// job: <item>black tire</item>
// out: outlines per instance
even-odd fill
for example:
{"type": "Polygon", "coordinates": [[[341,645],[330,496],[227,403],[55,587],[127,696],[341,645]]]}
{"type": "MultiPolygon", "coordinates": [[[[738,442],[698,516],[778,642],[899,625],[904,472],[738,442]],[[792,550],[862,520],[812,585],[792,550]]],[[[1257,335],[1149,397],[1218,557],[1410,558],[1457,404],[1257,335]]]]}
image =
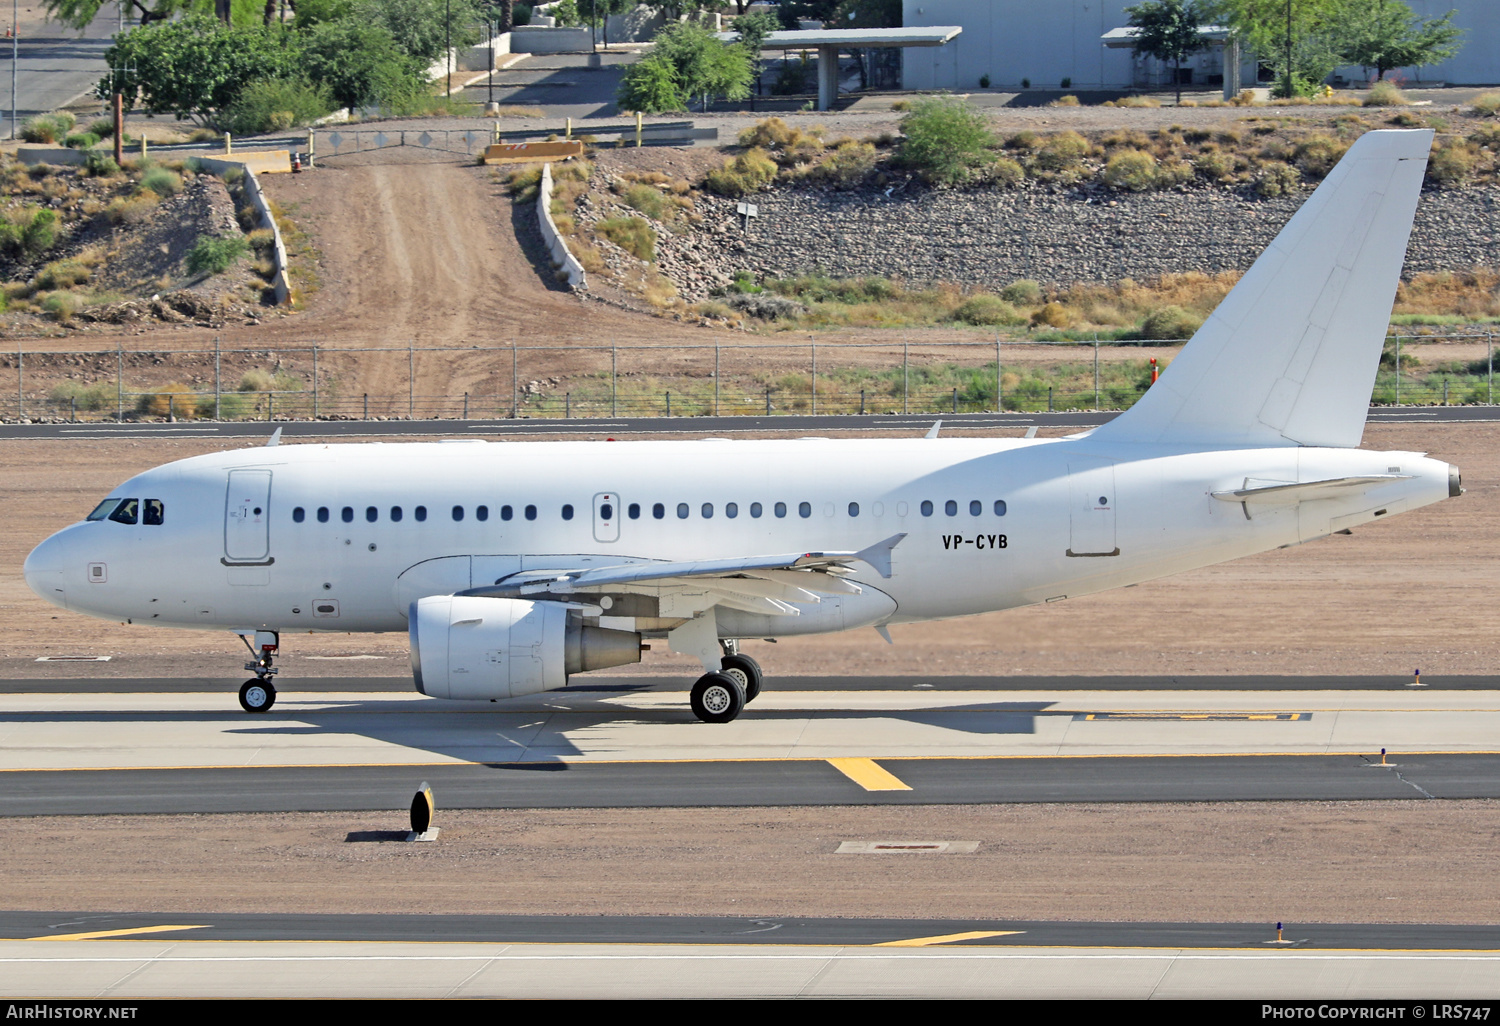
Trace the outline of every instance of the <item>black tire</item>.
{"type": "Polygon", "coordinates": [[[690,701],[693,712],[700,720],[710,723],[726,723],[735,719],[744,708],[746,701],[744,688],[737,677],[718,671],[703,675],[692,688],[690,701]]]}
{"type": "Polygon", "coordinates": [[[746,703],[753,701],[761,691],[763,679],[763,673],[757,661],[747,655],[736,654],[723,657],[721,664],[721,671],[739,679],[745,692],[746,703]]]}
{"type": "Polygon", "coordinates": [[[275,704],[276,690],[270,682],[257,679],[249,679],[239,689],[239,702],[245,711],[251,713],[265,713],[275,704]]]}

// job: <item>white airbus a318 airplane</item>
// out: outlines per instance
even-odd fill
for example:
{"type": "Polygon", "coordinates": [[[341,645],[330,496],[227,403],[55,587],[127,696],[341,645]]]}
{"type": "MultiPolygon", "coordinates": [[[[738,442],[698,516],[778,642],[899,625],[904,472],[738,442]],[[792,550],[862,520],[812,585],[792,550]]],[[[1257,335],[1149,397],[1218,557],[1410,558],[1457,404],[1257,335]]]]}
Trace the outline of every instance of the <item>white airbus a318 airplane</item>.
{"type": "Polygon", "coordinates": [[[253,650],[239,701],[250,713],[273,705],[272,664],[282,633],[408,630],[416,690],[439,699],[499,700],[567,686],[573,674],[639,661],[644,639],[661,638],[704,664],[690,701],[699,719],[729,722],[760,692],[761,671],[738,642],[948,618],[1088,594],[1325,536],[1462,493],[1458,469],[1418,453],[1357,450],[1433,134],[1428,131],[1372,131],[1359,139],[1136,406],[1099,429],[1062,439],[919,439],[283,445],[207,455],[171,463],[129,479],[86,518],[43,541],[24,563],[28,586],[56,606],[110,620],[240,633],[253,650]]]}

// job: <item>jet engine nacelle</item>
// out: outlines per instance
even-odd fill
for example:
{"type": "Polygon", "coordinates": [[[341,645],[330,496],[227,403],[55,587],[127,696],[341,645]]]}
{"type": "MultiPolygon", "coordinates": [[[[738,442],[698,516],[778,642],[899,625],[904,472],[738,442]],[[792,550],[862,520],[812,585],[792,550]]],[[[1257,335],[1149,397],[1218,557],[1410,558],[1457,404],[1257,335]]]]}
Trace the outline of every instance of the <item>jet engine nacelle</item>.
{"type": "Polygon", "coordinates": [[[432,697],[475,700],[511,698],[566,686],[569,674],[640,661],[641,636],[637,633],[584,625],[580,612],[561,603],[500,598],[449,595],[422,598],[410,607],[409,628],[412,667],[417,691],[432,697]]]}

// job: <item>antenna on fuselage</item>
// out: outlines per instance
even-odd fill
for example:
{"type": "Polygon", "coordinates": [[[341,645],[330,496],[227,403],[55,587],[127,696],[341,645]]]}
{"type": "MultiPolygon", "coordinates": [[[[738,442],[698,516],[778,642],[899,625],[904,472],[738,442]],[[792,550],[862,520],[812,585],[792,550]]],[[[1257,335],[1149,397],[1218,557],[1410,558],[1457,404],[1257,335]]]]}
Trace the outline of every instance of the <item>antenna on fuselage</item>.
{"type": "Polygon", "coordinates": [[[277,427],[264,445],[267,447],[273,447],[279,445],[283,428],[277,427]]]}

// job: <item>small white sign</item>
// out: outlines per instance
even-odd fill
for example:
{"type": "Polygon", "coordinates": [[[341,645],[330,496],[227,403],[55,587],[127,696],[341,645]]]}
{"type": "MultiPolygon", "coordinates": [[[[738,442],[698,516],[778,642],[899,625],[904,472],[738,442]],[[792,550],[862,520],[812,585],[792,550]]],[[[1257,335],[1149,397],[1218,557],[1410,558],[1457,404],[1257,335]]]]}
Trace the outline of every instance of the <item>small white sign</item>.
{"type": "Polygon", "coordinates": [[[739,202],[736,207],[737,213],[747,217],[758,217],[758,208],[756,204],[745,202],[739,202]]]}

